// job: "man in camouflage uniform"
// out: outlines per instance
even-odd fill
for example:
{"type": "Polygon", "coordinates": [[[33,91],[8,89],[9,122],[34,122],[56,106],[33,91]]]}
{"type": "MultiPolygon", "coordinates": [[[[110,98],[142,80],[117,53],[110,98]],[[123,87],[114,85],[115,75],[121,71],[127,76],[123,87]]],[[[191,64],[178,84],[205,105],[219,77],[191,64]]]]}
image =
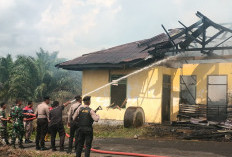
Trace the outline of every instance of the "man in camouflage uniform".
{"type": "Polygon", "coordinates": [[[4,102],[0,104],[0,145],[4,144],[2,143],[2,139],[4,139],[6,144],[8,145],[9,144],[8,139],[7,124],[7,120],[8,122],[9,118],[6,118],[5,110],[6,108],[6,102],[5,104],[4,102]]]}
{"type": "Polygon", "coordinates": [[[24,129],[23,119],[24,117],[22,107],[21,109],[22,101],[20,100],[16,100],[16,104],[12,109],[10,115],[10,116],[13,121],[13,126],[12,135],[11,139],[12,137],[11,145],[12,143],[13,148],[15,148],[15,142],[17,137],[18,137],[19,143],[19,148],[24,148],[23,144],[22,146],[23,141],[24,129]]]}

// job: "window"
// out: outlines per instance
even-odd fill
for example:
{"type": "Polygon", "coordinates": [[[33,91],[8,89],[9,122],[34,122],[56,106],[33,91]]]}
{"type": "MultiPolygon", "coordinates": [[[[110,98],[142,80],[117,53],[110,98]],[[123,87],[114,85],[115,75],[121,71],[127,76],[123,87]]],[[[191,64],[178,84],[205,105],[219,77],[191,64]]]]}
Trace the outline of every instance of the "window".
{"type": "MultiPolygon", "coordinates": [[[[127,84],[127,79],[124,79],[111,85],[111,103],[110,107],[115,108],[125,108],[126,106],[127,98],[126,100],[127,84]]],[[[122,75],[111,75],[111,81],[117,80],[118,79],[124,76],[122,75]]]]}
{"type": "Polygon", "coordinates": [[[208,93],[207,91],[208,97],[207,115],[207,119],[209,120],[216,121],[222,121],[226,120],[227,116],[227,76],[208,76],[208,93]]]}
{"type": "Polygon", "coordinates": [[[194,103],[195,105],[196,93],[196,76],[180,76],[180,103],[189,104],[193,105],[194,103]]]}

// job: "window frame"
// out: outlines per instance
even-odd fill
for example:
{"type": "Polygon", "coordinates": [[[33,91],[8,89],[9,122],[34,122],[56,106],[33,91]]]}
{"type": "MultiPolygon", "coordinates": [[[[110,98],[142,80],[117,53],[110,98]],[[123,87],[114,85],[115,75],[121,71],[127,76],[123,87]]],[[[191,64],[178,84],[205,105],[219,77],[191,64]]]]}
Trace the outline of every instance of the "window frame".
{"type": "MultiPolygon", "coordinates": [[[[116,77],[114,78],[118,79],[126,75],[120,74],[110,74],[110,75],[109,79],[111,83],[113,81],[113,77],[116,77]]],[[[122,84],[126,85],[125,91],[126,89],[125,93],[126,93],[125,97],[126,99],[124,101],[127,99],[127,80],[128,82],[127,78],[126,78],[122,80],[117,83],[118,84],[122,84]]],[[[112,108],[116,106],[119,106],[120,108],[122,107],[118,105],[120,104],[118,104],[111,106],[112,104],[112,88],[113,84],[111,84],[110,87],[110,108],[112,108]]],[[[124,107],[121,108],[123,109],[127,108],[126,107],[127,102],[124,107]]],[[[122,105],[121,103],[120,105],[122,105]]]]}
{"type": "Polygon", "coordinates": [[[179,93],[180,97],[180,101],[178,102],[183,102],[181,101],[182,97],[182,85],[184,85],[184,83],[182,83],[183,76],[184,77],[195,77],[195,85],[194,83],[195,87],[194,97],[195,95],[194,100],[195,103],[193,104],[188,104],[191,105],[195,105],[196,104],[197,92],[197,75],[180,75],[180,95],[179,93]]]}

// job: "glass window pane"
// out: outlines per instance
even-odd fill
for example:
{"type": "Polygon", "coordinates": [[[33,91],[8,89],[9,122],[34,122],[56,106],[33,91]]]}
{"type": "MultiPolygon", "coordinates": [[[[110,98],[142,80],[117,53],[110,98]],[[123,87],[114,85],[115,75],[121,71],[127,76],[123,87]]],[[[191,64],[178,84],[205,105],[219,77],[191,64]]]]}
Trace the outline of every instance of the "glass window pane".
{"type": "Polygon", "coordinates": [[[227,99],[226,101],[227,97],[227,85],[209,85],[208,88],[208,104],[211,105],[226,105],[227,101],[226,103],[227,99]]]}
{"type": "Polygon", "coordinates": [[[211,84],[227,84],[227,76],[208,76],[208,83],[211,84]]]}
{"type": "Polygon", "coordinates": [[[180,85],[181,91],[180,96],[181,94],[181,103],[191,104],[195,104],[196,94],[196,76],[182,76],[180,79],[181,84],[180,85]]]}

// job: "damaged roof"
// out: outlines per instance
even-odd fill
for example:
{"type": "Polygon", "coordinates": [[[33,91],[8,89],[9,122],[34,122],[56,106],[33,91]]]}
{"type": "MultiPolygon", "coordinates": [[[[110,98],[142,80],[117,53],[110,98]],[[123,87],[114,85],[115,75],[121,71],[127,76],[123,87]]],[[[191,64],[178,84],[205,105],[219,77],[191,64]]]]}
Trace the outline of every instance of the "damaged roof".
{"type": "MultiPolygon", "coordinates": [[[[117,46],[107,49],[87,54],[83,55],[80,57],[56,65],[57,67],[70,70],[81,70],[79,71],[86,69],[123,69],[131,67],[136,67],[140,66],[144,64],[144,62],[148,63],[150,59],[150,51],[154,50],[154,45],[156,45],[160,47],[166,47],[171,46],[167,35],[163,33],[149,39],[142,40],[125,44],[117,46]]],[[[175,34],[180,29],[174,29],[169,31],[171,34],[175,34]]],[[[161,58],[164,56],[160,55],[162,56],[157,56],[157,58],[161,58]]],[[[176,40],[176,42],[181,42],[177,40],[176,40]]]]}
{"type": "Polygon", "coordinates": [[[172,29],[168,31],[162,26],[166,34],[162,33],[149,39],[142,40],[121,45],[117,46],[107,49],[83,55],[77,58],[56,65],[56,67],[65,69],[69,70],[73,70],[80,71],[90,69],[125,69],[145,66],[153,62],[164,58],[168,53],[173,55],[178,53],[192,51],[196,51],[200,52],[205,55],[212,55],[213,50],[225,50],[232,49],[232,46],[222,46],[226,41],[232,38],[232,36],[224,39],[218,44],[212,47],[209,43],[210,43],[221,35],[230,34],[232,33],[232,30],[227,28],[212,21],[208,18],[199,12],[195,14],[201,19],[195,23],[188,27],[179,21],[183,28],[172,29]],[[209,27],[215,28],[216,32],[213,36],[207,36],[206,33],[209,27]]]}

